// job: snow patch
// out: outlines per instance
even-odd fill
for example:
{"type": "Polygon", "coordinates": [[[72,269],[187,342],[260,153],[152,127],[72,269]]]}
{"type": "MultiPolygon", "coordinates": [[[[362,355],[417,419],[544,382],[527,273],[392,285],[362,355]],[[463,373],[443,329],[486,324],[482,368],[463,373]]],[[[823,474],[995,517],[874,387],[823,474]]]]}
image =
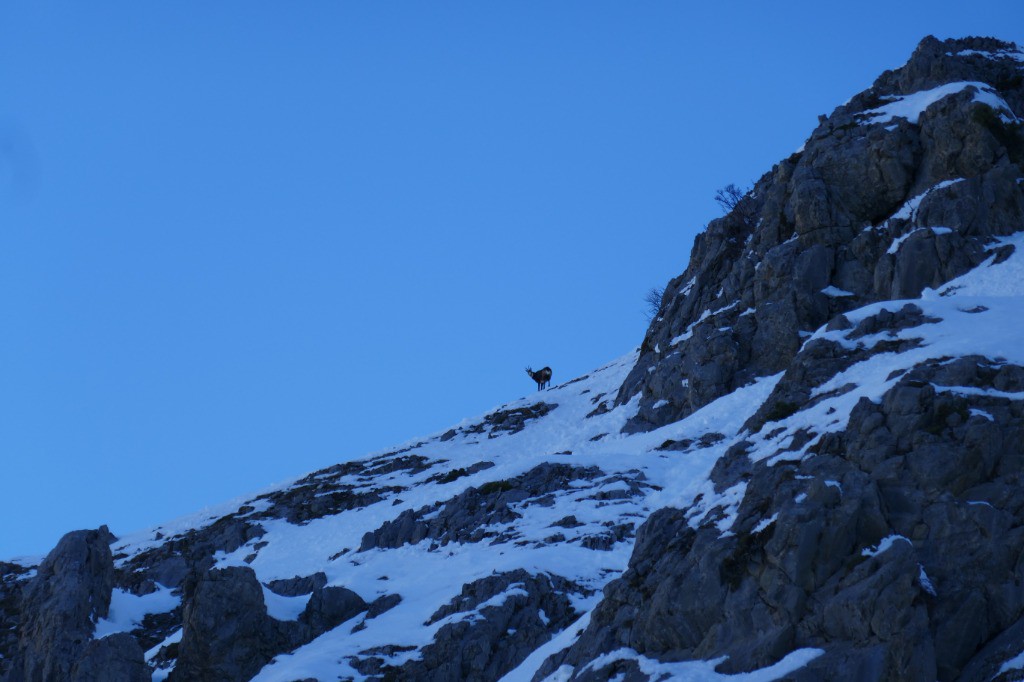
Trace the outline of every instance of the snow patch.
{"type": "Polygon", "coordinates": [[[1001,119],[1008,123],[1018,122],[1018,119],[1004,99],[988,84],[981,82],[953,82],[931,89],[917,92],[902,96],[891,96],[883,99],[891,99],[889,103],[877,108],[860,113],[862,121],[869,124],[886,124],[897,118],[903,118],[912,124],[918,124],[920,115],[930,106],[948,97],[972,88],[975,92],[973,101],[985,104],[1000,112],[1001,119]]]}
{"type": "Polygon", "coordinates": [[[880,555],[892,547],[896,542],[901,540],[912,544],[909,539],[901,535],[893,534],[882,539],[877,546],[870,548],[866,548],[861,552],[862,556],[873,557],[880,555]]]}
{"type": "MultiPolygon", "coordinates": [[[[883,226],[895,220],[909,220],[914,217],[922,202],[928,195],[962,181],[963,177],[940,182],[921,193],[908,200],[891,216],[883,223],[883,226]]],[[[866,229],[872,229],[869,225],[866,229]]]]}
{"type": "Polygon", "coordinates": [[[313,593],[291,597],[279,595],[262,585],[263,595],[268,614],[273,618],[280,621],[295,621],[305,609],[313,593]]]}
{"type": "MultiPolygon", "coordinates": [[[[952,393],[963,397],[974,396],[980,396],[1013,400],[1024,400],[1024,392],[1011,392],[967,386],[943,386],[932,383],[931,385],[937,393],[952,393]]],[[[991,415],[980,410],[978,411],[987,416],[991,419],[991,415]]]]}
{"type": "Polygon", "coordinates": [[[752,534],[757,534],[761,532],[777,521],[779,514],[775,513],[770,517],[763,519],[756,525],[752,531],[752,534]]]}
{"type": "MultiPolygon", "coordinates": [[[[725,682],[770,682],[796,671],[824,653],[824,650],[808,648],[795,650],[771,666],[750,672],[730,675],[716,672],[715,668],[729,658],[724,656],[715,659],[699,661],[663,662],[648,658],[630,648],[622,648],[596,658],[585,666],[580,672],[595,671],[617,662],[624,661],[634,662],[642,673],[655,681],[668,679],[678,682],[720,681],[725,682]]],[[[559,676],[565,666],[547,678],[544,682],[556,682],[567,678],[559,676]]]]}
{"type": "Polygon", "coordinates": [[[969,411],[971,416],[977,416],[982,417],[991,422],[994,422],[995,420],[994,416],[988,412],[977,408],[970,408],[969,411]]]}
{"type": "Polygon", "coordinates": [[[937,592],[934,585],[925,571],[924,567],[919,562],[919,571],[918,580],[922,588],[929,594],[933,596],[937,596],[937,592]]]}
{"type": "Polygon", "coordinates": [[[929,228],[919,227],[911,230],[902,236],[895,239],[891,244],[886,253],[891,255],[896,253],[905,241],[913,235],[921,232],[930,230],[933,234],[938,235],[948,234],[953,232],[952,228],[942,227],[933,227],[929,228]]]}
{"type": "Polygon", "coordinates": [[[1024,650],[1021,653],[1003,663],[998,672],[996,677],[1012,670],[1024,669],[1024,650]]]}
{"type": "Polygon", "coordinates": [[[674,346],[692,337],[694,328],[699,324],[710,317],[715,316],[734,308],[740,303],[736,301],[714,311],[704,310],[698,320],[690,324],[684,332],[670,341],[670,346],[674,346]]]}
{"type": "Polygon", "coordinates": [[[94,637],[100,639],[115,633],[129,632],[139,627],[147,614],[165,613],[174,610],[180,603],[180,597],[172,595],[172,589],[158,584],[156,591],[146,595],[138,596],[119,588],[113,588],[108,616],[100,619],[96,622],[94,637]]]}
{"type": "Polygon", "coordinates": [[[992,60],[1011,60],[1020,62],[1024,62],[1024,52],[1008,50],[1002,50],[993,52],[968,49],[959,51],[955,53],[946,52],[946,56],[955,56],[959,57],[966,56],[980,56],[992,60]]]}

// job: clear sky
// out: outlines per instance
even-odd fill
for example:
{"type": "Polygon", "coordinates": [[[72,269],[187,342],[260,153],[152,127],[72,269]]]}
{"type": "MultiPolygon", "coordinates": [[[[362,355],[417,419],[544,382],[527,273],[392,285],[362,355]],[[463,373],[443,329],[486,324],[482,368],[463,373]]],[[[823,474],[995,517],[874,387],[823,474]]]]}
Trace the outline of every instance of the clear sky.
{"type": "Polygon", "coordinates": [[[65,531],[108,523],[115,534],[148,526],[307,472],[436,431],[533,390],[523,366],[552,366],[557,384],[635,348],[645,333],[643,294],[683,271],[694,235],[718,212],[712,193],[729,182],[748,184],[799,147],[817,120],[888,68],[901,66],[922,36],[991,35],[1024,42],[1024,4],[1017,0],[982,2],[559,2],[11,2],[0,6],[0,557],[45,553],[65,531]]]}

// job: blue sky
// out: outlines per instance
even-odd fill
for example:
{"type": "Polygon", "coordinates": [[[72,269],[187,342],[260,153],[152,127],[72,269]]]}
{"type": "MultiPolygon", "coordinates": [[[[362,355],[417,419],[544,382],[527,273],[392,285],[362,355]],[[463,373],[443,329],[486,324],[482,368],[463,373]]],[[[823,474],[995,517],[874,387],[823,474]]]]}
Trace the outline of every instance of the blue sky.
{"type": "Polygon", "coordinates": [[[45,553],[66,530],[109,524],[115,534],[151,525],[322,467],[435,431],[533,390],[523,366],[551,365],[557,384],[627,352],[644,337],[643,293],[683,271],[694,235],[718,213],[712,193],[729,182],[748,184],[797,148],[823,114],[905,60],[921,37],[985,34],[1024,42],[1024,5],[1008,0],[970,6],[957,2],[766,3],[520,3],[4,2],[0,14],[0,557],[45,553]]]}

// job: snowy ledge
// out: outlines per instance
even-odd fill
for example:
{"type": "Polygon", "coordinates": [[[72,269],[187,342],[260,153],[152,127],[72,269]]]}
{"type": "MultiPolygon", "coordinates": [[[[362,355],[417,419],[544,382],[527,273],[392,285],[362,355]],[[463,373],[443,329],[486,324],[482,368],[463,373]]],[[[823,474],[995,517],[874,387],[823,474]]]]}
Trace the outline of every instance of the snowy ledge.
{"type": "Polygon", "coordinates": [[[865,111],[858,115],[862,123],[871,124],[887,124],[898,118],[906,119],[911,124],[917,125],[921,114],[929,107],[941,100],[970,88],[976,90],[973,101],[983,103],[1000,112],[1000,117],[1004,123],[1015,123],[1020,121],[1007,103],[992,86],[982,82],[965,81],[946,84],[929,90],[924,90],[902,96],[890,96],[882,99],[891,99],[889,103],[877,108],[865,111]]]}

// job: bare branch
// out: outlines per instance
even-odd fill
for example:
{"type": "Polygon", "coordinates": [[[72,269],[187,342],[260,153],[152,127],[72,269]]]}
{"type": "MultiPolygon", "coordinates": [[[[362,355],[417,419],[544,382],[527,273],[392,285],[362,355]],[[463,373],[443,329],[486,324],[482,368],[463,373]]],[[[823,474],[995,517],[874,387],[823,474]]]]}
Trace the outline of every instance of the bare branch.
{"type": "Polygon", "coordinates": [[[743,197],[747,194],[747,190],[744,190],[731,183],[716,191],[714,199],[720,206],[724,213],[728,213],[736,208],[743,197]]]}
{"type": "Polygon", "coordinates": [[[645,295],[643,300],[646,306],[644,313],[646,319],[650,322],[657,316],[660,310],[665,290],[665,287],[652,287],[645,295]]]}

